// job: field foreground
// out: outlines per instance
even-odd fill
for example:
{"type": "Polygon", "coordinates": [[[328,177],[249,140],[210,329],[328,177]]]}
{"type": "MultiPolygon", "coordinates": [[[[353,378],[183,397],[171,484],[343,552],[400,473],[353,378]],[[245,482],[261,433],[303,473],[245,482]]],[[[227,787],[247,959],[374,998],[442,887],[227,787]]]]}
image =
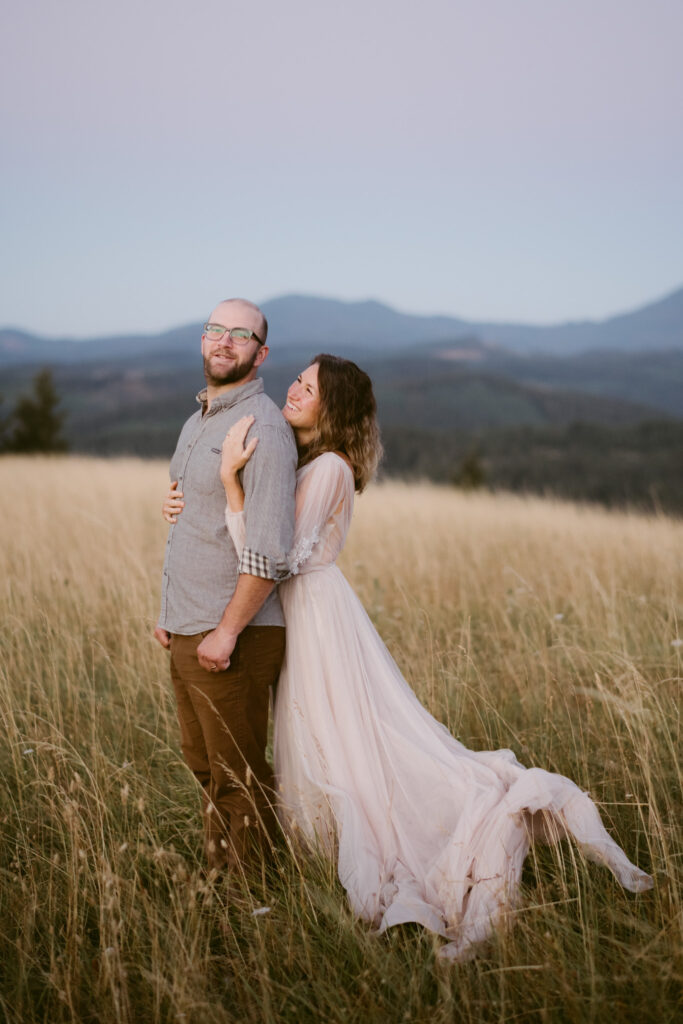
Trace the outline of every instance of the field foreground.
{"type": "Polygon", "coordinates": [[[378,938],[350,915],[331,864],[293,856],[281,840],[268,870],[234,890],[202,873],[197,789],[181,758],[166,655],[149,636],[156,619],[158,587],[166,527],[158,514],[167,479],[165,464],[130,460],[0,458],[4,532],[0,561],[0,713],[5,741],[0,748],[0,1020],[42,1022],[413,1021],[673,1021],[681,1009],[681,671],[680,582],[683,565],[683,523],[532,499],[459,493],[451,489],[385,483],[360,497],[342,567],[424,705],[472,748],[511,747],[520,760],[569,775],[598,801],[606,823],[631,858],[655,876],[655,890],[637,897],[624,892],[606,870],[584,861],[574,846],[535,847],[525,872],[523,900],[509,924],[471,963],[453,966],[434,959],[441,941],[417,926],[404,926],[378,938]]]}

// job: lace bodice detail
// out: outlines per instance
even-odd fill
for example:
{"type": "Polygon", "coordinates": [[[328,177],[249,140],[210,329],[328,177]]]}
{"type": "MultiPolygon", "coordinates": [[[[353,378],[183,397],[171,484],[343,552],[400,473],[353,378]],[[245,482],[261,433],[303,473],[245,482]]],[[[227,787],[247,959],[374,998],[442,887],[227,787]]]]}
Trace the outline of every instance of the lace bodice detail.
{"type": "MultiPolygon", "coordinates": [[[[327,451],[297,471],[294,543],[287,559],[292,575],[309,572],[334,563],[343,547],[352,517],[355,486],[353,472],[342,457],[327,451]]],[[[232,513],[226,510],[226,521],[232,539],[239,554],[244,544],[243,513],[232,513]]]]}

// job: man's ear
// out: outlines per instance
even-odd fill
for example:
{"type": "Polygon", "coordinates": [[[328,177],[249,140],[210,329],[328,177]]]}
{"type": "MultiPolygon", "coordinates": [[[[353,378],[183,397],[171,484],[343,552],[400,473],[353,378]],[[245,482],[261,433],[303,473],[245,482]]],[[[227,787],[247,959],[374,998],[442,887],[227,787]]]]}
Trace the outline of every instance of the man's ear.
{"type": "Polygon", "coordinates": [[[254,366],[258,367],[264,362],[267,357],[270,348],[266,345],[262,345],[259,349],[254,362],[254,366]]]}

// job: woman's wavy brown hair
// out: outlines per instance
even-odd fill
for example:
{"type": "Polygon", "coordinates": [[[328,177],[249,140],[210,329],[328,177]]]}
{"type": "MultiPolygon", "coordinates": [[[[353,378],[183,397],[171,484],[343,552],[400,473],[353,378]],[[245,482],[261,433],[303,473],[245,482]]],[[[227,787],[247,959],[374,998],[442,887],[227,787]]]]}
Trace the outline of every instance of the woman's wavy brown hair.
{"type": "Polygon", "coordinates": [[[324,353],[315,356],[311,364],[318,364],[318,387],[320,399],[320,408],[315,437],[309,444],[299,449],[299,466],[305,465],[323,452],[337,451],[347,456],[353,469],[356,491],[361,492],[372,478],[383,453],[376,416],[376,403],[370,377],[352,361],[324,353]]]}

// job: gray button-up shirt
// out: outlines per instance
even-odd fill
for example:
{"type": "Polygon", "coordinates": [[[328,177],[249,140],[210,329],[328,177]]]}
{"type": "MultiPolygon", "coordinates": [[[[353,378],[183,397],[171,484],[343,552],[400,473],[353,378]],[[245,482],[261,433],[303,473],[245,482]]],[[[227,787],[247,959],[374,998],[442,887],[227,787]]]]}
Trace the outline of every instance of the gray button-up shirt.
{"type": "MultiPolygon", "coordinates": [[[[262,379],[254,379],[215,398],[207,411],[205,389],[196,397],[203,407],[185,422],[170,467],[170,480],[178,480],[178,489],[184,493],[185,507],[169,530],[163,573],[160,626],[172,633],[190,635],[216,627],[235,589],[240,572],[277,580],[288,574],[286,556],[293,543],[295,478],[297,453],[292,431],[271,399],[264,394],[262,379]],[[244,415],[254,415],[255,421],[249,434],[260,439],[242,474],[246,541],[240,560],[225,525],[226,494],[220,479],[221,446],[227,432],[234,423],[244,415]]],[[[274,589],[252,621],[253,625],[284,625],[278,594],[274,589]]]]}

